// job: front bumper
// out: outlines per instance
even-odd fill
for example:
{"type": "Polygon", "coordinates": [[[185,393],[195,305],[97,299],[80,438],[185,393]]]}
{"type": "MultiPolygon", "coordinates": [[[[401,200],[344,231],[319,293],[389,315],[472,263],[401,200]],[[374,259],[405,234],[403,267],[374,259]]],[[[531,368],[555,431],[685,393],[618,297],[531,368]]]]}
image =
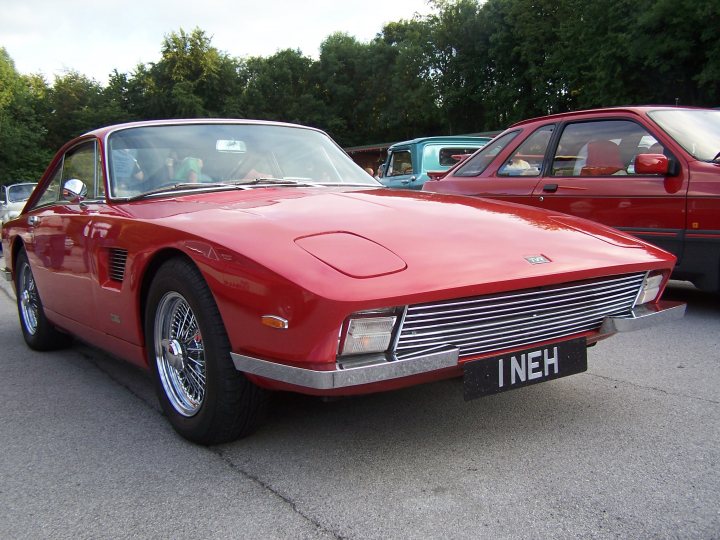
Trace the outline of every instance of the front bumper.
{"type": "MultiPolygon", "coordinates": [[[[396,379],[458,366],[459,355],[458,348],[449,345],[441,349],[434,349],[426,354],[409,358],[390,361],[383,355],[370,355],[351,364],[337,364],[335,370],[327,371],[320,371],[290,366],[258,358],[232,353],[231,357],[237,370],[272,380],[290,384],[300,387],[322,390],[329,390],[363,385],[396,379]]],[[[661,301],[657,304],[645,305],[634,308],[631,314],[621,317],[606,317],[599,330],[600,337],[604,337],[620,332],[627,332],[646,328],[682,318],[685,312],[686,304],[681,302],[661,301]]]]}

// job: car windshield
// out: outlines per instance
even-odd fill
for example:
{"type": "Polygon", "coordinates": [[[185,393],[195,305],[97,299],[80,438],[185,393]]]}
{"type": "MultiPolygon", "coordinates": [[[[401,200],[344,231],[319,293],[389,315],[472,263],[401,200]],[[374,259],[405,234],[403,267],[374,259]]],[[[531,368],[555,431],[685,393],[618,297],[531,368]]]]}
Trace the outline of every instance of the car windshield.
{"type": "Polygon", "coordinates": [[[689,153],[698,160],[707,161],[713,161],[720,152],[720,110],[667,109],[654,111],[647,113],[659,126],[689,153]]]}
{"type": "Polygon", "coordinates": [[[364,185],[376,187],[381,185],[357,165],[323,132],[297,126],[250,123],[187,123],[126,128],[112,133],[108,136],[107,155],[110,190],[112,197],[128,198],[177,189],[192,189],[194,183],[199,188],[213,189],[233,186],[298,185],[364,185]]]}
{"type": "Polygon", "coordinates": [[[33,190],[36,184],[16,184],[8,187],[8,201],[9,203],[26,201],[29,197],[33,190]]]}

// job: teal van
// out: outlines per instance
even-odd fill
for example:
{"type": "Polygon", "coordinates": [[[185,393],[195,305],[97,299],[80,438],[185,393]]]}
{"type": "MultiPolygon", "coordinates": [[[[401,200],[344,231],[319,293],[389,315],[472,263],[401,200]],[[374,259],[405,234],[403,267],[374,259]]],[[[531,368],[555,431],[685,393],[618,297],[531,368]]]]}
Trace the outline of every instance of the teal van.
{"type": "Polygon", "coordinates": [[[441,136],[437,137],[425,137],[396,143],[389,147],[386,161],[382,167],[380,180],[385,186],[393,188],[415,189],[419,190],[428,178],[428,171],[443,171],[447,170],[465,156],[473,153],[490,141],[491,137],[457,136],[441,136]]]}

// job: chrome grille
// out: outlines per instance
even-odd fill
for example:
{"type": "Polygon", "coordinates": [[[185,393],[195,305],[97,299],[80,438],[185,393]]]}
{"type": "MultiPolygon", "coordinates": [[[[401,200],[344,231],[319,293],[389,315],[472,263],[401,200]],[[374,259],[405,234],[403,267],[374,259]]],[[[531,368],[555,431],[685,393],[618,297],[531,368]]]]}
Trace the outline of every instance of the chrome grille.
{"type": "Polygon", "coordinates": [[[521,346],[599,328],[606,316],[628,314],[638,294],[644,278],[644,273],[640,273],[565,284],[556,286],[408,306],[397,343],[397,358],[406,358],[425,353],[430,349],[451,345],[459,348],[460,358],[521,346]]]}
{"type": "Polygon", "coordinates": [[[121,282],[123,281],[127,258],[127,250],[116,248],[111,248],[109,251],[109,271],[110,279],[114,281],[121,282]]]}

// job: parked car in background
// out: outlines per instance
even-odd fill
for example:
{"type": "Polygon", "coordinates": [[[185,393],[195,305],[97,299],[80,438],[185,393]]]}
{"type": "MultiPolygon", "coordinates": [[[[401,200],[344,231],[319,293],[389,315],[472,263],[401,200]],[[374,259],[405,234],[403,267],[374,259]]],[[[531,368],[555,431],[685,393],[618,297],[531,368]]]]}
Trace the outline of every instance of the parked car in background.
{"type": "Polygon", "coordinates": [[[0,224],[4,224],[5,222],[18,216],[23,208],[32,191],[37,184],[28,182],[26,183],[18,183],[2,186],[1,195],[2,193],[2,200],[0,200],[0,224]]]}
{"type": "Polygon", "coordinates": [[[428,171],[445,171],[486,144],[492,138],[488,137],[454,136],[426,137],[396,143],[389,147],[387,157],[382,169],[381,182],[388,187],[394,188],[421,189],[423,184],[429,177],[428,171]]]}
{"type": "Polygon", "coordinates": [[[720,291],[720,110],[671,107],[644,106],[581,111],[528,120],[513,125],[470,159],[451,170],[442,178],[425,183],[424,190],[486,197],[531,205],[594,220],[628,232],[674,253],[679,258],[673,277],[690,281],[703,290],[720,291]]]}
{"type": "Polygon", "coordinates": [[[60,149],[22,213],[2,229],[6,277],[14,282],[22,334],[29,347],[43,351],[69,344],[69,334],[150,370],[162,408],[174,428],[187,439],[209,445],[248,434],[259,421],[268,390],[284,390],[322,396],[342,396],[387,390],[462,375],[467,399],[573,374],[587,369],[586,347],[613,334],[681,317],[686,305],[660,299],[675,258],[664,251],[602,225],[542,210],[477,199],[386,189],[356,165],[324,132],[296,125],[234,120],[178,120],[134,123],[103,128],[81,136],[60,149]]]}

